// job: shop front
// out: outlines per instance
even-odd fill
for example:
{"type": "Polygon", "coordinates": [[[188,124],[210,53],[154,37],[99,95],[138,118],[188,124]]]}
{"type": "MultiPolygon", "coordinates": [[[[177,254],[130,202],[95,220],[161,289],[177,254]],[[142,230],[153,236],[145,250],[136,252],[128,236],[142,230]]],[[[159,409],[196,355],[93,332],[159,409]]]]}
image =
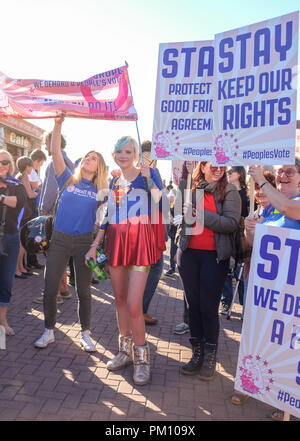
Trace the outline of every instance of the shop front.
{"type": "Polygon", "coordinates": [[[45,131],[41,128],[25,120],[15,118],[11,116],[0,117],[0,148],[8,150],[16,161],[21,156],[29,156],[32,151],[36,149],[41,149],[45,131]]]}

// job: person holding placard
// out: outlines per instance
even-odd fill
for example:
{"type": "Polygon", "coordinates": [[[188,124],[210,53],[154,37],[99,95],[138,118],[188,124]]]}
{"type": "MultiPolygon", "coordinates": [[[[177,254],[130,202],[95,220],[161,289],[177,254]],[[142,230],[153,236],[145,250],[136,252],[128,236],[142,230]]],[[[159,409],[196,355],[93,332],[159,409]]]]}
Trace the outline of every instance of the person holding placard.
{"type": "Polygon", "coordinates": [[[102,243],[105,231],[106,251],[113,290],[116,302],[117,316],[119,332],[119,352],[113,359],[108,361],[107,370],[115,371],[133,363],[134,367],[133,379],[135,384],[142,385],[150,383],[150,353],[149,346],[146,340],[145,323],[143,312],[143,297],[146,284],[151,265],[157,263],[165,249],[165,233],[158,207],[162,194],[162,186],[155,170],[145,165],[137,166],[139,151],[137,142],[131,136],[124,136],[116,142],[113,153],[113,158],[121,170],[121,175],[111,180],[108,201],[108,208],[106,217],[100,228],[93,245],[85,257],[95,259],[95,254],[98,244],[102,243]],[[152,217],[155,213],[159,215],[154,222],[152,217]]]}
{"type": "MultiPolygon", "coordinates": [[[[266,206],[259,219],[248,217],[245,221],[246,235],[249,243],[253,242],[255,229],[257,222],[267,225],[300,230],[300,159],[296,157],[295,164],[291,165],[285,165],[279,166],[276,172],[276,188],[274,188],[270,182],[265,178],[262,166],[249,166],[249,173],[265,195],[270,203],[266,206]]],[[[275,410],[272,414],[272,420],[282,421],[285,413],[279,410],[275,410]]]]}
{"type": "Polygon", "coordinates": [[[58,202],[54,222],[54,230],[52,234],[46,262],[44,300],[43,298],[45,330],[42,335],[35,343],[36,348],[45,348],[55,341],[54,330],[56,322],[57,304],[57,294],[63,274],[71,256],[73,256],[74,261],[76,288],[79,303],[78,313],[81,326],[80,343],[86,352],[96,352],[96,347],[90,336],[91,314],[91,296],[90,287],[92,276],[92,270],[86,265],[85,256],[93,241],[97,209],[99,205],[98,200],[107,188],[107,178],[106,165],[101,154],[95,151],[90,151],[84,156],[73,175],[66,165],[61,149],[61,129],[64,118],[59,116],[55,121],[54,128],[51,139],[51,151],[56,179],[61,193],[58,202]]]}
{"type": "Polygon", "coordinates": [[[212,380],[215,372],[219,332],[219,320],[218,311],[222,290],[228,273],[230,256],[234,253],[233,233],[237,230],[241,214],[241,199],[235,186],[228,183],[226,175],[226,167],[218,167],[212,166],[211,162],[199,162],[193,174],[192,195],[192,203],[187,202],[184,195],[184,217],[182,225],[178,227],[176,239],[179,249],[177,253],[177,259],[178,269],[183,282],[184,289],[189,307],[189,323],[191,336],[190,340],[193,352],[191,360],[180,368],[183,375],[193,375],[198,374],[199,379],[206,381],[212,380]],[[197,201],[199,193],[197,190],[204,190],[203,199],[199,197],[201,202],[197,201]],[[196,222],[190,221],[189,215],[192,208],[192,215],[196,217],[196,222]],[[204,229],[198,229],[199,225],[198,220],[202,218],[204,229]]]}

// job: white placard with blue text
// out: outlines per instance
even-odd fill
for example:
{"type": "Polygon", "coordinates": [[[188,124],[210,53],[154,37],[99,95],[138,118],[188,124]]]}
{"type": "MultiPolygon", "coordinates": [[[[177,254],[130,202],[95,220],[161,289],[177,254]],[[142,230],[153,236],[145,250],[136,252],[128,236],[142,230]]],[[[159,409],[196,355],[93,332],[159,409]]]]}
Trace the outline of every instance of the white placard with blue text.
{"type": "Polygon", "coordinates": [[[157,74],[156,93],[153,128],[151,157],[157,159],[180,160],[190,160],[199,161],[200,159],[208,161],[212,159],[212,109],[214,49],[212,40],[206,41],[171,43],[160,43],[157,74]]]}
{"type": "Polygon", "coordinates": [[[213,89],[213,123],[212,138],[214,158],[213,162],[218,165],[283,164],[293,164],[295,159],[296,129],[297,77],[298,53],[298,23],[299,13],[295,12],[283,16],[215,35],[215,63],[214,68],[216,84],[213,89]]]}
{"type": "Polygon", "coordinates": [[[290,414],[300,418],[300,250],[300,239],[299,230],[257,224],[255,231],[254,245],[252,254],[242,332],[235,382],[235,389],[243,393],[290,414]]]}

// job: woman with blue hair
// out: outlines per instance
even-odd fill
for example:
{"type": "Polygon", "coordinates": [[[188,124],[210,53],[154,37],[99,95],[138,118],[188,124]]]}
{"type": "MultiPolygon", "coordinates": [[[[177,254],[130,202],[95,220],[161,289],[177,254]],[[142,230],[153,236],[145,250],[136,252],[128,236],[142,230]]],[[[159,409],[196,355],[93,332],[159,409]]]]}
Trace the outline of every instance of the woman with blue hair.
{"type": "Polygon", "coordinates": [[[106,230],[106,251],[113,289],[115,295],[119,333],[119,352],[116,357],[107,363],[107,369],[114,371],[134,362],[134,384],[141,385],[149,383],[150,379],[150,360],[149,347],[146,341],[145,328],[142,305],[144,291],[151,265],[157,262],[165,248],[165,237],[159,205],[162,194],[162,188],[157,174],[154,169],[144,165],[137,167],[139,155],[137,142],[131,137],[127,136],[118,140],[113,151],[113,158],[121,170],[121,175],[113,179],[110,184],[107,213],[94,242],[86,257],[96,259],[96,249],[102,241],[106,230]]]}

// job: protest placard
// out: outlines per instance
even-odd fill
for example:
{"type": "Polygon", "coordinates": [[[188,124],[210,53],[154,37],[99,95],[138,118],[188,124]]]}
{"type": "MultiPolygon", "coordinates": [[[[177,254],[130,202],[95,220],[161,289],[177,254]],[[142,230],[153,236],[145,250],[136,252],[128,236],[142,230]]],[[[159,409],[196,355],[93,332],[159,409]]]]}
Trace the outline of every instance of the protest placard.
{"type": "Polygon", "coordinates": [[[243,393],[292,415],[300,417],[300,294],[299,290],[300,282],[300,245],[299,230],[262,225],[256,226],[247,293],[241,341],[236,374],[235,389],[243,393]]]}
{"type": "Polygon", "coordinates": [[[298,46],[298,12],[296,12],[269,20],[215,35],[214,45],[215,49],[215,62],[214,66],[215,80],[213,91],[213,147],[214,157],[213,162],[220,165],[277,164],[294,164],[295,156],[298,46]]]}
{"type": "Polygon", "coordinates": [[[198,41],[196,42],[164,43],[159,45],[159,54],[157,76],[151,156],[156,159],[199,160],[200,156],[204,160],[210,160],[212,156],[211,144],[212,140],[211,134],[212,126],[212,87],[214,54],[213,41],[198,41]]]}

